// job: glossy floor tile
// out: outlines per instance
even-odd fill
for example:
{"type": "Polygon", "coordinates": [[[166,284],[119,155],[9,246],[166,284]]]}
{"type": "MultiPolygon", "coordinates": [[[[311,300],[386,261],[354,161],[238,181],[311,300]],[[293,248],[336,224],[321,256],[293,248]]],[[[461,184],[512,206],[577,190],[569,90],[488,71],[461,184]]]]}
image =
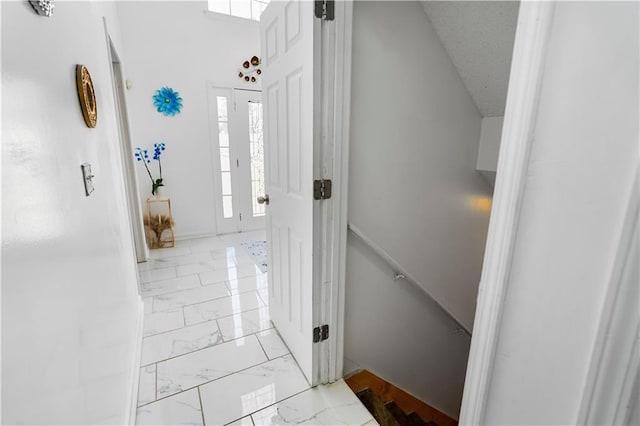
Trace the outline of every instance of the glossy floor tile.
{"type": "Polygon", "coordinates": [[[251,416],[247,416],[228,424],[228,426],[254,426],[251,416]]]}
{"type": "Polygon", "coordinates": [[[254,264],[245,264],[226,268],[228,269],[220,269],[203,271],[199,273],[200,279],[203,285],[205,285],[234,280],[241,278],[255,276],[263,274],[261,270],[254,264]]]}
{"type": "Polygon", "coordinates": [[[275,329],[270,329],[257,333],[256,335],[264,350],[268,358],[273,359],[290,353],[288,348],[275,329]]]}
{"type": "Polygon", "coordinates": [[[151,251],[152,260],[138,266],[145,309],[144,334],[138,395],[137,425],[219,425],[290,424],[295,421],[304,424],[352,424],[339,422],[347,421],[362,425],[373,419],[365,418],[354,403],[355,396],[336,385],[327,390],[311,390],[300,369],[271,321],[268,305],[268,276],[255,265],[241,244],[246,241],[265,239],[264,231],[218,237],[178,241],[176,247],[151,251]]]}
{"type": "Polygon", "coordinates": [[[158,399],[234,373],[265,362],[267,358],[255,335],[190,353],[186,355],[168,360],[157,364],[157,387],[158,399]]]}
{"type": "Polygon", "coordinates": [[[200,277],[196,274],[191,275],[176,277],[164,280],[154,281],[142,283],[142,297],[149,297],[178,291],[192,288],[201,287],[200,277]]]}
{"type": "Polygon", "coordinates": [[[227,341],[256,333],[273,327],[270,317],[268,307],[247,311],[218,319],[218,322],[223,339],[227,341]]]}
{"type": "Polygon", "coordinates": [[[145,316],[144,323],[144,337],[169,331],[176,330],[185,326],[183,311],[182,309],[178,309],[165,312],[152,313],[152,312],[145,316]]]}
{"type": "Polygon", "coordinates": [[[147,337],[143,339],[141,364],[146,365],[188,353],[200,349],[222,343],[223,341],[219,328],[216,322],[207,322],[147,337]]]}
{"type": "Polygon", "coordinates": [[[156,365],[152,363],[152,365],[141,368],[139,385],[138,392],[138,406],[146,404],[152,402],[156,400],[156,365]]]}
{"type": "Polygon", "coordinates": [[[206,424],[223,425],[243,417],[309,388],[309,385],[292,357],[287,355],[228,376],[204,385],[200,387],[204,415],[206,424]]]}
{"type": "Polygon", "coordinates": [[[290,398],[277,403],[251,415],[253,422],[256,426],[263,425],[325,425],[329,426],[340,425],[355,425],[376,424],[375,420],[342,379],[332,384],[309,389],[290,398]]]}
{"type": "Polygon", "coordinates": [[[177,276],[175,268],[170,267],[168,268],[157,269],[153,269],[146,271],[139,271],[140,281],[143,283],[154,281],[176,278],[177,276]]]}
{"type": "Polygon", "coordinates": [[[262,289],[266,289],[268,285],[267,273],[262,273],[256,276],[246,277],[227,281],[227,286],[232,294],[236,294],[259,290],[262,289]]]}
{"type": "Polygon", "coordinates": [[[197,388],[176,395],[138,408],[136,423],[138,425],[203,425],[202,411],[197,388]]]}
{"type": "Polygon", "coordinates": [[[267,306],[256,292],[249,292],[218,299],[190,305],[183,308],[185,319],[187,325],[195,324],[220,318],[247,311],[267,306]]]}
{"type": "Polygon", "coordinates": [[[210,300],[222,298],[231,295],[227,287],[224,282],[204,287],[200,286],[184,290],[154,296],[153,301],[153,308],[154,312],[162,311],[210,300]]]}

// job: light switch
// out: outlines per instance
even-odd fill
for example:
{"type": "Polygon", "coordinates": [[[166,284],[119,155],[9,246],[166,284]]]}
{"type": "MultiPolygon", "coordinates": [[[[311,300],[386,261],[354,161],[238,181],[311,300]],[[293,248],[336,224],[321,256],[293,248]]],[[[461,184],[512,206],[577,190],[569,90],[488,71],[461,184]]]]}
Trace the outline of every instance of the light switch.
{"type": "Polygon", "coordinates": [[[94,190],[92,179],[94,176],[91,171],[91,166],[89,163],[85,163],[81,165],[81,167],[82,171],[86,196],[89,196],[94,190]]]}

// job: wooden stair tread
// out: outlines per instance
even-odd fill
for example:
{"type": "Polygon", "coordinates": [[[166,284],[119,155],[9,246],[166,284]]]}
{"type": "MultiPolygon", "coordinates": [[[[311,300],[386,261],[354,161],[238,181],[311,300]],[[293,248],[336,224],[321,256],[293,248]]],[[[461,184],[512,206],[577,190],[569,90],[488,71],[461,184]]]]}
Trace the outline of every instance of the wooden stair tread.
{"type": "Polygon", "coordinates": [[[387,382],[383,379],[368,371],[364,370],[344,379],[347,385],[356,393],[369,389],[381,401],[383,405],[392,402],[408,417],[412,417],[414,422],[418,417],[426,426],[457,426],[457,422],[445,414],[423,402],[399,388],[387,382]]]}
{"type": "Polygon", "coordinates": [[[356,393],[356,395],[367,409],[381,426],[403,426],[398,423],[392,414],[374,393],[369,388],[356,393]]]}
{"type": "Polygon", "coordinates": [[[438,426],[435,422],[429,421],[425,423],[420,417],[416,412],[409,414],[408,417],[410,421],[410,426],[415,426],[419,425],[424,426],[438,426]]]}
{"type": "Polygon", "coordinates": [[[385,406],[401,426],[417,426],[424,425],[424,422],[421,422],[416,425],[411,425],[411,421],[408,415],[403,411],[398,406],[394,401],[392,401],[385,404],[385,406]]]}

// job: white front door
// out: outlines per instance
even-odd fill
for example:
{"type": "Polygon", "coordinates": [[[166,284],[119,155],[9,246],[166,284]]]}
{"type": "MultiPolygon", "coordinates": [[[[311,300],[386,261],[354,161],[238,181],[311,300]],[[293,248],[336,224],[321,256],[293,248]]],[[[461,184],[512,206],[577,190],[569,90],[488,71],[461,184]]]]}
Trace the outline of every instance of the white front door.
{"type": "Polygon", "coordinates": [[[269,303],[272,320],[310,383],[317,384],[318,352],[312,341],[314,321],[318,314],[314,305],[313,261],[314,255],[313,226],[314,128],[318,125],[314,121],[314,52],[318,48],[313,36],[319,26],[314,17],[312,1],[272,1],[261,16],[260,28],[263,71],[262,89],[265,125],[264,131],[266,159],[266,191],[269,201],[266,211],[266,224],[269,259],[269,303]]]}
{"type": "Polygon", "coordinates": [[[259,91],[224,88],[210,85],[208,89],[209,93],[210,117],[212,141],[214,156],[214,170],[216,209],[216,229],[218,234],[264,229],[265,207],[256,202],[256,197],[264,193],[264,170],[261,95],[259,91]]]}

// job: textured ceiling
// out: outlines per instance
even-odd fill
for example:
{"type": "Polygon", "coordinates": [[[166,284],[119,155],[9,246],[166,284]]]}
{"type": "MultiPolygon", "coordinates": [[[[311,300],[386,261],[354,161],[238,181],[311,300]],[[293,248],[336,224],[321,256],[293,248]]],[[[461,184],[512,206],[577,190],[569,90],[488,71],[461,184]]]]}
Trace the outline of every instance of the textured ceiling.
{"type": "Polygon", "coordinates": [[[518,1],[431,1],[421,0],[422,5],[458,72],[480,112],[484,117],[503,116],[504,112],[519,3],[518,1]]]}

